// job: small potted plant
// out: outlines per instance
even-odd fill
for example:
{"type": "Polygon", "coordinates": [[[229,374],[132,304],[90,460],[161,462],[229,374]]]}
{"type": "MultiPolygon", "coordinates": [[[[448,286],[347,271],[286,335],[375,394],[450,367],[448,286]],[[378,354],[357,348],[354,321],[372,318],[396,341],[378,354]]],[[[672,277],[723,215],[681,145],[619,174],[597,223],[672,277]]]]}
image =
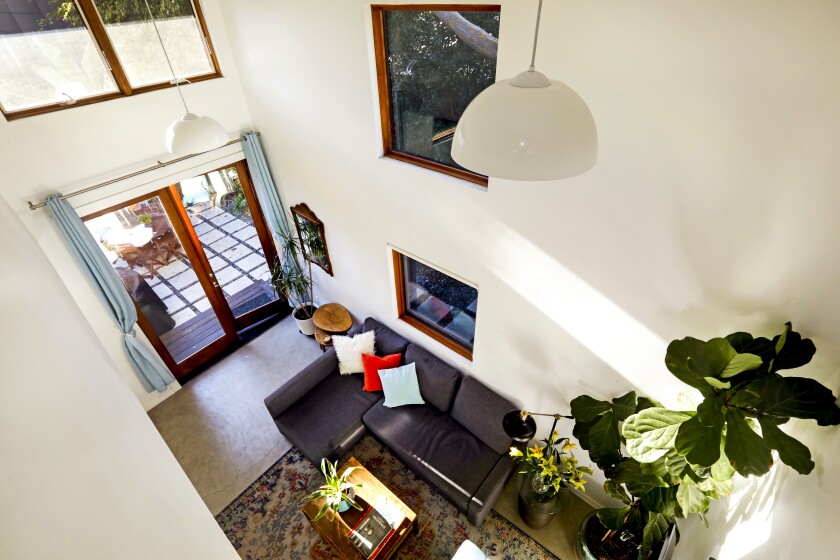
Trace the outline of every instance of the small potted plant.
{"type": "Polygon", "coordinates": [[[324,498],[324,502],[314,520],[319,520],[330,510],[333,514],[342,513],[348,510],[352,507],[362,511],[362,507],[355,502],[355,488],[359,488],[362,484],[354,484],[348,481],[348,476],[358,467],[348,467],[341,475],[337,474],[336,463],[332,463],[326,459],[322,459],[321,470],[325,478],[325,483],[320,488],[304,498],[303,503],[324,498]]]}
{"type": "Polygon", "coordinates": [[[518,463],[521,469],[518,473],[523,476],[520,482],[519,505],[520,514],[527,525],[535,529],[545,527],[562,508],[568,504],[569,488],[585,491],[584,473],[592,474],[590,467],[578,466],[577,460],[571,451],[577,446],[567,438],[559,438],[557,431],[552,431],[549,437],[543,441],[544,445],[536,445],[524,452],[516,447],[511,447],[510,454],[518,463]]]}
{"type": "Polygon", "coordinates": [[[713,502],[733,492],[732,476],[763,476],[772,469],[776,457],[801,474],[808,475],[816,466],[807,447],[780,428],[793,418],[813,420],[820,426],[840,425],[840,410],[831,391],[813,379],[780,374],[809,363],[816,350],[812,341],[803,338],[787,323],[783,332],[771,340],[741,332],[705,341],[689,337],[671,342],[666,352],[665,365],[676,378],[699,391],[703,398],[694,410],[671,410],[631,392],[607,402],[583,395],[571,400],[571,411],[576,423],[573,434],[605,474],[607,495],[622,503],[622,507],[602,509],[584,520],[576,542],[581,559],[670,558],[668,550],[657,552],[663,541],[673,533],[678,537],[677,520],[696,514],[705,522],[704,514],[713,502]]]}
{"type": "Polygon", "coordinates": [[[301,247],[301,241],[291,232],[277,232],[283,253],[283,262],[277,261],[271,267],[271,283],[278,295],[284,297],[294,309],[293,314],[301,333],[308,336],[315,335],[315,327],[313,319],[315,308],[314,303],[314,283],[312,277],[311,262],[307,261],[305,267],[301,263],[300,255],[301,247]]]}

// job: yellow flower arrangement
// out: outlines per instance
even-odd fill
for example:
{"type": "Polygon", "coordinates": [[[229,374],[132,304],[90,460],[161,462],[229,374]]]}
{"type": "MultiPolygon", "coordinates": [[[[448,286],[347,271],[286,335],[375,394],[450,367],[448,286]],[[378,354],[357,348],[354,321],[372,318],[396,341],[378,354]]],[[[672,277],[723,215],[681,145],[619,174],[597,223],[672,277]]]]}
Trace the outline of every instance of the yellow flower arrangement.
{"type": "Polygon", "coordinates": [[[541,478],[544,485],[555,495],[562,488],[573,488],[584,492],[586,481],[583,474],[592,474],[592,469],[584,466],[578,466],[578,461],[571,451],[578,446],[567,438],[559,438],[557,431],[553,431],[549,438],[544,440],[544,446],[537,445],[524,451],[515,447],[511,447],[509,455],[520,463],[521,469],[520,474],[536,474],[541,478]]]}

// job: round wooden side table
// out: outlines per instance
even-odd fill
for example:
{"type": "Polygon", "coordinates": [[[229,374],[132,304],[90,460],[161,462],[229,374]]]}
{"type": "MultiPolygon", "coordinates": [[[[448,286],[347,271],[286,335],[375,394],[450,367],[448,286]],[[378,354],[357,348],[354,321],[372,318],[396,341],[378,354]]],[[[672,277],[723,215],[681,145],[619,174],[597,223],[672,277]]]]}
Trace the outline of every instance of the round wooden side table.
{"type": "Polygon", "coordinates": [[[352,319],[348,311],[341,305],[337,303],[330,303],[321,306],[313,313],[313,321],[316,327],[315,337],[324,353],[327,346],[332,346],[332,337],[335,335],[343,335],[347,333],[352,326],[352,319]]]}

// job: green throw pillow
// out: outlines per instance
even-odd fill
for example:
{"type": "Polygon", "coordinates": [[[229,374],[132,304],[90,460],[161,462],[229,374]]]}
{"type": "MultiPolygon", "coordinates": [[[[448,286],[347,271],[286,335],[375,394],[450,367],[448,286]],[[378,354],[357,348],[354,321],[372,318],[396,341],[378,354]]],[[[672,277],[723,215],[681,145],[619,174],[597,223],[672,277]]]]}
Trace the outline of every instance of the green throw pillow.
{"type": "Polygon", "coordinates": [[[400,367],[389,369],[379,370],[379,375],[382,385],[385,398],[384,406],[394,408],[406,405],[419,404],[425,404],[420,393],[416,370],[413,362],[400,367]]]}

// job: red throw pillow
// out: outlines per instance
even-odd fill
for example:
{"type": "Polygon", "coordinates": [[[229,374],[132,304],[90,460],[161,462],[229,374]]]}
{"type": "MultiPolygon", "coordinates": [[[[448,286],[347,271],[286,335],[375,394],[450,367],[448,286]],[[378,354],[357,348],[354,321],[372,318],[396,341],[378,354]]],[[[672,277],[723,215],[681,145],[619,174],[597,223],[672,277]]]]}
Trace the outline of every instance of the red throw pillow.
{"type": "Polygon", "coordinates": [[[368,354],[362,354],[362,361],[364,369],[364,377],[365,383],[363,389],[370,392],[379,391],[383,390],[378,371],[400,367],[401,363],[401,354],[396,354],[380,357],[368,354]]]}

